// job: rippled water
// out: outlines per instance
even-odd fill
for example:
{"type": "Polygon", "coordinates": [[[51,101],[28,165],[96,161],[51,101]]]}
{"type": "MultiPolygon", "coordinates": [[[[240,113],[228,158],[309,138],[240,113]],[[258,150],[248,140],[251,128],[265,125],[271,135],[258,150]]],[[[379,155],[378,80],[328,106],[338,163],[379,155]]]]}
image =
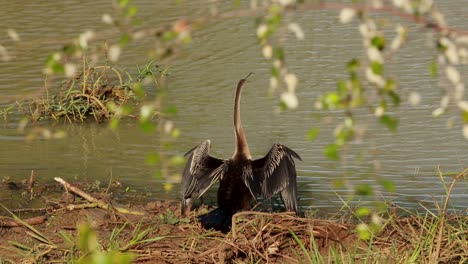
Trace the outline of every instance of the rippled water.
{"type": "MultiPolygon", "coordinates": [[[[297,14],[296,19],[304,28],[306,37],[305,41],[287,40],[287,59],[290,69],[298,75],[300,105],[299,110],[277,114],[278,98],[267,95],[270,66],[261,56],[256,40],[253,19],[239,18],[214,23],[196,32],[190,45],[184,47],[170,68],[168,104],[177,106],[178,114],[174,118],[175,124],[183,133],[171,153],[182,154],[202,140],[211,138],[213,155],[225,158],[230,157],[234,149],[232,114],[234,89],[237,81],[251,71],[256,72],[245,88],[242,100],[242,117],[253,158],[263,156],[274,142],[280,142],[296,150],[304,160],[298,163],[300,205],[325,210],[336,211],[353,191],[332,186],[334,181],[344,179],[351,185],[366,183],[373,185],[377,191],[375,199],[391,200],[407,208],[420,208],[420,204],[433,208],[434,201],[439,202],[444,198],[445,191],[438,176],[437,167],[446,174],[460,171],[468,165],[468,142],[464,140],[459,129],[446,129],[446,119],[432,119],[431,113],[437,106],[442,89],[439,82],[429,76],[428,63],[432,58],[427,32],[413,25],[410,32],[410,43],[389,63],[389,72],[397,79],[403,95],[415,90],[422,94],[422,103],[416,107],[410,107],[405,102],[398,112],[402,115],[398,134],[392,134],[376,123],[364,112],[357,119],[368,125],[369,133],[365,141],[353,143],[347,152],[345,162],[328,161],[323,155],[323,147],[333,141],[333,126],[339,113],[319,113],[312,107],[317,96],[335,88],[336,80],[345,76],[345,63],[353,57],[362,55],[361,45],[355,24],[343,25],[337,23],[337,12],[320,10],[297,14]],[[376,177],[394,181],[397,193],[386,193],[375,181],[376,177]],[[307,132],[313,127],[321,127],[318,139],[312,142],[305,139],[307,132]],[[316,114],[327,114],[329,118],[315,119],[316,114]]],[[[116,133],[108,131],[104,125],[88,124],[64,127],[69,136],[60,140],[26,142],[16,129],[16,119],[0,125],[0,178],[21,180],[28,177],[31,170],[35,170],[40,182],[49,182],[56,176],[71,179],[99,180],[105,184],[111,176],[138,191],[150,194],[155,198],[178,198],[178,186],[168,194],[162,189],[162,181],[154,177],[155,168],[145,164],[145,156],[159,145],[158,136],[144,133],[131,122],[124,123],[116,133]]],[[[107,28],[100,22],[102,13],[109,11],[109,1],[98,1],[88,4],[70,0],[62,1],[16,3],[12,1],[2,4],[0,32],[13,27],[23,39],[12,63],[0,62],[0,105],[40,92],[43,81],[41,71],[46,56],[61,43],[88,29],[98,30],[107,28]]],[[[137,1],[144,26],[159,26],[181,17],[203,16],[205,10],[199,1],[167,1],[137,1]]],[[[135,64],[143,64],[148,61],[147,46],[131,45],[122,59],[119,66],[132,72],[135,64]]],[[[468,28],[468,21],[460,9],[466,8],[464,1],[442,2],[441,10],[448,14],[449,23],[461,28],[468,28]]],[[[452,207],[465,212],[468,205],[468,188],[466,180],[458,184],[453,194],[452,207]]],[[[14,45],[5,38],[0,43],[8,47],[14,45]]],[[[468,68],[461,68],[464,78],[468,80],[468,68]]]]}

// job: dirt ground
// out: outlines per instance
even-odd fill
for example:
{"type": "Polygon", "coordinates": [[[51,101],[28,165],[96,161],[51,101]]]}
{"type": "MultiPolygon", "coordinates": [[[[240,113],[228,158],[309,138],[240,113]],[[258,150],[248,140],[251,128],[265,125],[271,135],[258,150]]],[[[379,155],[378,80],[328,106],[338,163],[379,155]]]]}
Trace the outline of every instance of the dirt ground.
{"type": "MultiPolygon", "coordinates": [[[[18,207],[7,206],[0,212],[0,262],[11,263],[15,262],[26,263],[40,262],[45,263],[69,262],[72,255],[79,256],[79,250],[71,246],[63,234],[67,234],[74,240],[78,241],[78,230],[80,223],[88,223],[96,232],[102,251],[108,250],[112,245],[119,244],[121,251],[133,253],[135,263],[298,263],[311,258],[310,252],[318,252],[327,259],[332,249],[347,254],[353,251],[353,256],[360,251],[366,252],[369,247],[367,243],[357,238],[354,225],[340,221],[314,219],[285,213],[243,212],[234,216],[232,229],[223,232],[205,228],[200,221],[200,216],[205,215],[215,208],[203,205],[184,217],[180,215],[180,201],[156,201],[140,204],[124,203],[113,198],[118,196],[119,188],[110,188],[95,190],[77,183],[68,186],[58,183],[32,187],[27,183],[5,183],[0,186],[0,191],[19,194],[14,198],[18,207]],[[128,243],[141,233],[139,243],[128,243]],[[121,230],[116,237],[116,230],[121,230]]],[[[381,247],[402,248],[408,243],[404,236],[404,229],[388,226],[382,230],[381,247]],[[392,241],[400,243],[396,246],[392,241]]],[[[416,224],[408,220],[406,225],[408,230],[418,228],[416,224]]],[[[391,263],[392,256],[388,255],[387,261],[391,263]]]]}

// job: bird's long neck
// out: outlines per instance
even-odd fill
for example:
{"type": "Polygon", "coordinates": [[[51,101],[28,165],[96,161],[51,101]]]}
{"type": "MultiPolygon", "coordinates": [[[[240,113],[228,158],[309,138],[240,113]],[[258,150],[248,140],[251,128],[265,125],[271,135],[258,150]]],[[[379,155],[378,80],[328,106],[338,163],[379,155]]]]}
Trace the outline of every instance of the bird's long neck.
{"type": "Polygon", "coordinates": [[[234,156],[235,157],[240,155],[248,159],[251,159],[250,151],[249,150],[248,145],[243,129],[241,122],[240,113],[240,101],[242,89],[245,82],[245,79],[241,79],[238,84],[237,86],[235,99],[234,110],[234,124],[236,140],[236,147],[235,151],[234,156]]]}

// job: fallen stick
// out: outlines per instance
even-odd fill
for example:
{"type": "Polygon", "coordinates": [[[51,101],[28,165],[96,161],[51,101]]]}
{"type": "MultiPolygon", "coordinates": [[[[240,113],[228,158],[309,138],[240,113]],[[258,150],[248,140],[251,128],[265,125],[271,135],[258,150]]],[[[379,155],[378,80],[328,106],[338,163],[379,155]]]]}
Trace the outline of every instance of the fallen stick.
{"type": "MultiPolygon", "coordinates": [[[[92,205],[87,207],[97,207],[108,210],[113,209],[121,213],[139,215],[144,215],[145,213],[143,212],[130,210],[126,208],[116,207],[113,206],[90,195],[86,193],[80,189],[74,186],[73,186],[61,178],[55,176],[54,180],[60,183],[64,186],[67,191],[71,193],[81,197],[91,203],[92,205]]],[[[72,207],[68,207],[68,209],[82,208],[87,206],[70,206],[72,207]]]]}
{"type": "MultiPolygon", "coordinates": [[[[20,220],[23,222],[29,225],[36,225],[44,223],[47,218],[47,216],[36,216],[38,217],[34,217],[26,219],[20,220]]],[[[23,224],[19,221],[14,220],[2,221],[0,219],[0,227],[6,228],[17,227],[23,226],[23,224]]]]}
{"type": "Polygon", "coordinates": [[[46,212],[54,209],[51,205],[50,207],[36,208],[23,208],[9,210],[14,213],[32,212],[46,212]]]}

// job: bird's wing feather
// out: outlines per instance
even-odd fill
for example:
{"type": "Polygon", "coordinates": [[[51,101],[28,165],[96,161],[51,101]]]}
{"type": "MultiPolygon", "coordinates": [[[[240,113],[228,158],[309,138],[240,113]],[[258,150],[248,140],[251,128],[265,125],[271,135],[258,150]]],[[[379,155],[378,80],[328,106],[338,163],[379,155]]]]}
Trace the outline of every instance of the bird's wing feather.
{"type": "Polygon", "coordinates": [[[262,158],[252,161],[252,165],[254,177],[247,183],[254,192],[254,193],[263,195],[266,199],[270,199],[275,194],[280,193],[282,199],[285,206],[288,211],[297,211],[297,199],[296,172],[294,158],[301,160],[300,156],[296,152],[281,144],[274,144],[266,156],[262,158]]]}
{"type": "Polygon", "coordinates": [[[256,200],[257,196],[261,195],[260,187],[259,182],[255,180],[255,176],[254,175],[252,166],[247,166],[243,168],[242,175],[244,182],[248,188],[250,192],[250,193],[256,202],[256,200]]]}
{"type": "Polygon", "coordinates": [[[185,155],[187,157],[187,162],[184,169],[182,177],[182,189],[183,197],[182,210],[185,211],[186,199],[190,198],[193,193],[197,192],[202,194],[215,182],[220,178],[220,172],[216,169],[225,162],[223,160],[209,156],[210,144],[210,140],[205,140],[197,146],[188,151],[185,155]],[[213,174],[216,170],[219,173],[213,174]]]}
{"type": "Polygon", "coordinates": [[[200,197],[215,183],[222,177],[227,173],[228,167],[229,167],[227,162],[224,162],[211,172],[208,178],[210,180],[199,192],[199,197],[200,197]]]}

